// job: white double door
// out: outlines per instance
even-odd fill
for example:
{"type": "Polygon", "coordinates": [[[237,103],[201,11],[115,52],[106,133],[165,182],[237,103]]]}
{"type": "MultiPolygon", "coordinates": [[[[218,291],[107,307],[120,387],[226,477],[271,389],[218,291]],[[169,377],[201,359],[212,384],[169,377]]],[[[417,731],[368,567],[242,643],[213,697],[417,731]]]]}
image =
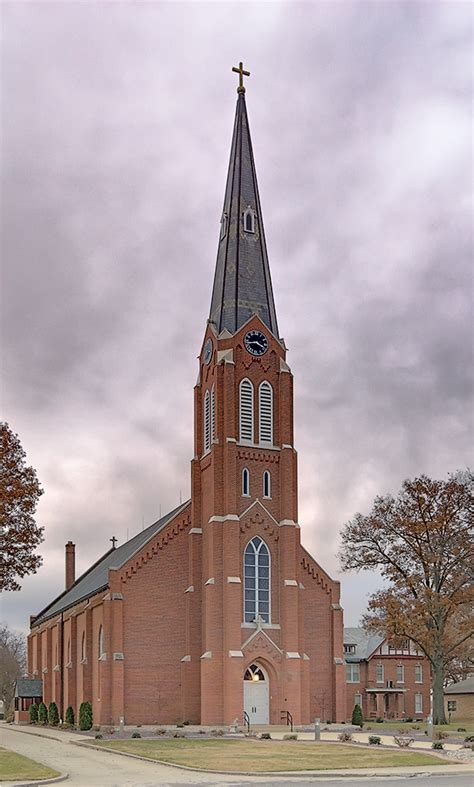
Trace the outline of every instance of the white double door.
{"type": "Polygon", "coordinates": [[[261,724],[269,724],[269,684],[267,680],[263,681],[244,680],[244,709],[248,715],[250,720],[250,724],[258,725],[261,724]]]}

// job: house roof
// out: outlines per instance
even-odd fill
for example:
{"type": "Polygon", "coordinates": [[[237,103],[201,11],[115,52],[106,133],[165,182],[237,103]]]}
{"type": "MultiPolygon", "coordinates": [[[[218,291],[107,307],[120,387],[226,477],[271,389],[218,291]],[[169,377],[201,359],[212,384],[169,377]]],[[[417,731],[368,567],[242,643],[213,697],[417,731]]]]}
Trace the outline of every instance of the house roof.
{"type": "Polygon", "coordinates": [[[40,612],[34,620],[32,624],[37,625],[94,594],[108,586],[108,573],[110,568],[120,568],[153,537],[162,529],[177,515],[186,509],[191,501],[186,501],[120,546],[109,550],[79,578],[75,582],[70,589],[65,591],[40,612]]]}
{"type": "Polygon", "coordinates": [[[21,678],[16,681],[15,688],[15,697],[26,697],[24,698],[42,697],[43,691],[42,679],[31,679],[21,678]]]}
{"type": "Polygon", "coordinates": [[[240,91],[238,96],[223,210],[223,220],[225,228],[221,226],[209,320],[216,326],[217,334],[226,329],[233,335],[256,313],[278,339],[278,327],[265,239],[261,206],[244,92],[240,91]],[[243,224],[244,216],[249,209],[255,220],[255,232],[246,232],[243,224]]]}
{"type": "Polygon", "coordinates": [[[468,678],[457,683],[454,683],[445,688],[444,693],[449,695],[464,694],[474,694],[474,675],[468,678]]]}
{"type": "Polygon", "coordinates": [[[351,654],[346,652],[344,655],[345,661],[349,663],[355,663],[363,660],[367,660],[384,641],[384,637],[380,635],[374,635],[368,634],[363,628],[344,628],[344,644],[348,644],[355,645],[355,652],[351,654]]]}

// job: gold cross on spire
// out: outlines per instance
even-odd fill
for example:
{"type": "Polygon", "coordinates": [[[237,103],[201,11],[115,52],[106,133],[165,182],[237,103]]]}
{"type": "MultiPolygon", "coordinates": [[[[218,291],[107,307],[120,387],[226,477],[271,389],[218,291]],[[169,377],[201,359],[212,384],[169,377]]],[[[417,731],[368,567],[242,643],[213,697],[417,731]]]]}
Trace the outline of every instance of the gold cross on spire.
{"type": "Polygon", "coordinates": [[[237,93],[245,93],[245,88],[243,82],[243,76],[250,76],[250,72],[243,69],[243,64],[241,61],[238,68],[233,66],[232,71],[239,74],[239,86],[237,89],[237,93]]]}

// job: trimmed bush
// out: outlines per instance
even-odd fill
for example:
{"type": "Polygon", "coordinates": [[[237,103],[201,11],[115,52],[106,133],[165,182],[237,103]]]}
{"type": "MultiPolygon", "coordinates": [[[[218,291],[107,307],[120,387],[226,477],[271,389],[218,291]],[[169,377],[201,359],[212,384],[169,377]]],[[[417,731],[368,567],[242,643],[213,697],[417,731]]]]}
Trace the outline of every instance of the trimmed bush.
{"type": "Polygon", "coordinates": [[[131,736],[132,738],[137,739],[135,738],[140,738],[142,737],[140,732],[138,731],[134,731],[131,736]]]}
{"type": "Polygon", "coordinates": [[[351,732],[341,732],[338,736],[338,740],[342,742],[347,742],[352,741],[353,737],[351,732]]]}
{"type": "Polygon", "coordinates": [[[474,741],[474,735],[469,735],[464,738],[464,742],[469,743],[473,743],[474,741]]]}
{"type": "Polygon", "coordinates": [[[186,737],[184,733],[180,731],[176,731],[173,733],[173,737],[176,738],[184,738],[186,737]]]}
{"type": "Polygon", "coordinates": [[[443,740],[448,738],[449,736],[447,732],[441,730],[437,730],[439,731],[436,731],[435,736],[437,740],[443,740]]]}
{"type": "Polygon", "coordinates": [[[35,704],[31,704],[29,707],[29,720],[31,724],[36,724],[38,720],[38,706],[35,704]]]}
{"type": "Polygon", "coordinates": [[[460,727],[458,729],[457,727],[457,732],[466,732],[466,728],[460,727]]]}
{"type": "Polygon", "coordinates": [[[65,725],[69,727],[74,727],[75,721],[74,715],[74,711],[72,706],[68,706],[66,710],[65,719],[65,725]]]}
{"type": "Polygon", "coordinates": [[[359,704],[355,704],[352,714],[352,718],[351,721],[352,725],[357,726],[361,728],[363,727],[363,718],[361,706],[359,704]]]}
{"type": "Polygon", "coordinates": [[[49,725],[54,726],[59,726],[59,714],[57,706],[55,702],[51,702],[48,707],[48,721],[49,725]]]}
{"type": "Polygon", "coordinates": [[[401,735],[399,736],[393,736],[393,739],[396,744],[401,748],[407,748],[414,742],[414,738],[408,737],[410,736],[401,735]]]}
{"type": "Polygon", "coordinates": [[[432,749],[437,750],[444,750],[444,745],[443,743],[439,741],[436,741],[432,743],[432,749]]]}
{"type": "Polygon", "coordinates": [[[298,738],[298,737],[297,733],[288,733],[283,735],[283,740],[297,740],[298,738]]]}
{"type": "Polygon", "coordinates": [[[382,717],[377,717],[376,719],[376,723],[382,723],[384,722],[384,718],[382,717]]]}
{"type": "Polygon", "coordinates": [[[380,745],[381,743],[381,737],[376,735],[370,735],[368,739],[369,746],[370,745],[380,745]]]}
{"type": "Polygon", "coordinates": [[[84,731],[92,729],[93,720],[92,707],[90,702],[82,702],[80,706],[79,715],[79,728],[84,731]]]}
{"type": "Polygon", "coordinates": [[[43,702],[41,702],[38,708],[38,723],[42,725],[46,725],[47,724],[48,716],[48,710],[46,706],[43,702]]]}
{"type": "Polygon", "coordinates": [[[101,740],[103,739],[103,735],[101,733],[97,733],[95,736],[96,741],[97,740],[101,740]]]}
{"type": "Polygon", "coordinates": [[[262,734],[261,732],[260,739],[263,740],[271,740],[271,734],[268,732],[263,732],[262,734]]]}

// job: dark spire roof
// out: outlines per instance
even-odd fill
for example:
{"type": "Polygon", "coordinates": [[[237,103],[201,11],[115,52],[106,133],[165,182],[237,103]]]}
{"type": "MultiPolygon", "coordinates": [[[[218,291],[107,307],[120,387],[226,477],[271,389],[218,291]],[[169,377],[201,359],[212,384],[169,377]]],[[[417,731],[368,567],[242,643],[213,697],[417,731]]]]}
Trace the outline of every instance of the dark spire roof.
{"type": "Polygon", "coordinates": [[[278,328],[265,240],[262,215],[244,92],[239,90],[238,95],[226,189],[210,313],[210,319],[215,325],[219,334],[225,328],[233,335],[254,313],[258,314],[274,335],[278,337],[278,328]],[[254,231],[247,231],[253,226],[254,231]]]}

